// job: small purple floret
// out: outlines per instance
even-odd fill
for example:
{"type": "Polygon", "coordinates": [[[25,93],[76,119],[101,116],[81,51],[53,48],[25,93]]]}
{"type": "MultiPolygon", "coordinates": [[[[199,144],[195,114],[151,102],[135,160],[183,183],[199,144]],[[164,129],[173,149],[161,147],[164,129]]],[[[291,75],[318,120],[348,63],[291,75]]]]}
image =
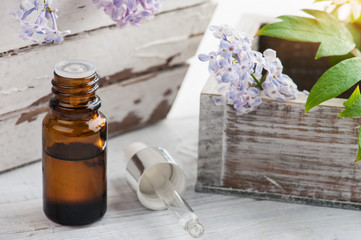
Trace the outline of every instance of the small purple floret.
{"type": "Polygon", "coordinates": [[[208,69],[219,84],[219,91],[223,96],[216,99],[216,104],[229,104],[233,105],[239,115],[248,113],[255,110],[262,102],[260,95],[262,89],[266,97],[282,101],[286,99],[295,99],[298,93],[297,87],[290,77],[282,73],[283,67],[274,50],[268,49],[262,53],[252,50],[252,37],[243,32],[239,32],[226,25],[212,26],[209,28],[213,33],[214,37],[220,39],[218,51],[207,54],[198,54],[199,61],[209,61],[208,69]]]}
{"type": "Polygon", "coordinates": [[[118,27],[124,27],[130,24],[131,25],[139,26],[140,23],[144,20],[149,20],[153,18],[156,13],[160,11],[160,0],[92,0],[97,6],[99,8],[103,8],[104,12],[111,17],[111,19],[115,22],[118,27]]]}
{"type": "Polygon", "coordinates": [[[52,42],[56,43],[60,43],[64,41],[64,36],[70,33],[70,30],[63,31],[59,31],[57,26],[55,12],[50,6],[52,1],[50,0],[23,0],[20,5],[20,9],[15,13],[10,13],[21,25],[21,29],[19,37],[25,40],[30,40],[36,43],[40,44],[45,41],[49,43],[52,42]],[[32,23],[26,20],[29,15],[34,13],[38,13],[38,17],[36,19],[34,23],[32,23]],[[52,27],[48,27],[48,22],[51,22],[52,27]]]}

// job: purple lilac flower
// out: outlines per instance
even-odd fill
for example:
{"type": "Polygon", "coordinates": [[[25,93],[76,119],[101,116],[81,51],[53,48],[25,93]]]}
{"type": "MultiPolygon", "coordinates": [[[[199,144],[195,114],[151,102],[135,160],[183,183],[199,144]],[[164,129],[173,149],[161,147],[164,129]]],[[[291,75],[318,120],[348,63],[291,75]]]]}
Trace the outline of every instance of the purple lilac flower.
{"type": "Polygon", "coordinates": [[[240,115],[248,113],[256,109],[262,102],[261,98],[259,96],[259,89],[254,87],[251,87],[246,90],[244,94],[237,93],[237,97],[235,103],[234,101],[234,106],[238,115],[240,115]]]}
{"type": "Polygon", "coordinates": [[[144,19],[149,20],[154,17],[155,13],[159,12],[160,8],[160,0],[92,0],[97,6],[99,8],[103,8],[105,13],[110,16],[112,20],[116,23],[118,27],[124,27],[129,24],[138,26],[144,19]]]}
{"type": "Polygon", "coordinates": [[[57,17],[55,11],[50,6],[52,2],[51,0],[20,0],[20,9],[16,12],[11,13],[12,16],[16,18],[21,25],[21,31],[19,37],[25,40],[30,40],[39,44],[43,42],[49,42],[60,43],[64,41],[64,36],[70,33],[70,30],[63,31],[59,31],[57,26],[56,19],[57,17]],[[36,19],[34,23],[30,22],[26,20],[28,16],[34,12],[38,13],[38,17],[36,19]],[[48,23],[50,19],[52,27],[48,27],[48,23]],[[38,37],[42,35],[42,39],[38,37]]]}
{"type": "Polygon", "coordinates": [[[248,113],[256,109],[262,102],[260,95],[262,89],[267,97],[278,100],[295,99],[298,93],[297,87],[290,77],[282,73],[283,67],[280,60],[276,57],[276,53],[273,49],[268,49],[261,53],[252,49],[252,37],[245,33],[237,31],[226,25],[220,26],[211,26],[210,29],[213,33],[214,37],[220,39],[219,46],[217,52],[211,52],[208,54],[201,54],[197,57],[202,61],[209,61],[208,68],[212,76],[216,79],[219,84],[219,91],[223,96],[216,99],[216,104],[228,104],[233,105],[239,115],[248,113]]]}

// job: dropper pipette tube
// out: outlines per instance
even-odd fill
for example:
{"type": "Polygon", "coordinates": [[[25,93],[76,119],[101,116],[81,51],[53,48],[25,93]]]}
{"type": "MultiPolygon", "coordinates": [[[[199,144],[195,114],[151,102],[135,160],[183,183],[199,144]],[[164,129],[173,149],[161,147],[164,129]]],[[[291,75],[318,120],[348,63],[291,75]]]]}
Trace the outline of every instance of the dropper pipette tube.
{"type": "Polygon", "coordinates": [[[127,147],[125,154],[127,159],[126,174],[127,179],[133,189],[137,191],[138,198],[143,205],[149,209],[158,210],[166,208],[175,216],[179,223],[192,237],[197,238],[201,237],[204,233],[204,227],[200,222],[198,217],[184,199],[179,194],[183,192],[185,184],[185,175],[165,149],[157,147],[150,147],[140,142],[135,142],[127,147]]]}
{"type": "Polygon", "coordinates": [[[152,185],[154,191],[160,200],[161,199],[169,211],[177,218],[178,222],[185,230],[189,232],[190,236],[195,237],[193,238],[198,238],[202,236],[204,232],[204,227],[200,222],[198,217],[196,214],[188,204],[180,195],[176,190],[171,182],[167,178],[160,174],[155,178],[147,178],[148,182],[152,185]],[[151,181],[151,179],[158,179],[155,181],[151,181]]]}

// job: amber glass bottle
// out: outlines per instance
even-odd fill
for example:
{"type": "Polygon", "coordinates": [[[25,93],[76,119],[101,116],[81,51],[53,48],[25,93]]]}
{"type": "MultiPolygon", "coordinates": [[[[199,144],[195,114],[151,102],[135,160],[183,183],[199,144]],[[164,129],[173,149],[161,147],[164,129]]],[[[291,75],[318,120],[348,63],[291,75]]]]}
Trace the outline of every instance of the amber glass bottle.
{"type": "Polygon", "coordinates": [[[101,104],[100,99],[95,93],[98,87],[98,78],[93,64],[80,60],[72,60],[58,63],[55,68],[52,91],[54,94],[49,102],[50,112],[44,117],[42,138],[43,150],[42,166],[43,176],[43,208],[47,217],[53,221],[65,225],[81,225],[90,223],[102,217],[106,210],[107,193],[106,188],[106,156],[107,124],[105,116],[98,111],[101,104]]]}

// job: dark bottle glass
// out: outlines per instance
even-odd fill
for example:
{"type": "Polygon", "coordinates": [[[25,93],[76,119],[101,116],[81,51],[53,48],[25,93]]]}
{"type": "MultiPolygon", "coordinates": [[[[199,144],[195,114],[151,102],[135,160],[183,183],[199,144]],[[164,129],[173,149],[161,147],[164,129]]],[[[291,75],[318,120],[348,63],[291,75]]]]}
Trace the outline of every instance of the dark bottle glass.
{"type": "Polygon", "coordinates": [[[65,225],[81,225],[91,223],[102,217],[106,211],[107,198],[106,185],[106,156],[107,124],[105,116],[99,110],[101,103],[95,92],[98,88],[98,78],[93,64],[80,60],[71,60],[58,63],[55,68],[52,91],[54,93],[49,103],[50,111],[43,120],[42,136],[43,154],[42,160],[43,182],[43,208],[47,217],[57,223],[65,225]]]}

